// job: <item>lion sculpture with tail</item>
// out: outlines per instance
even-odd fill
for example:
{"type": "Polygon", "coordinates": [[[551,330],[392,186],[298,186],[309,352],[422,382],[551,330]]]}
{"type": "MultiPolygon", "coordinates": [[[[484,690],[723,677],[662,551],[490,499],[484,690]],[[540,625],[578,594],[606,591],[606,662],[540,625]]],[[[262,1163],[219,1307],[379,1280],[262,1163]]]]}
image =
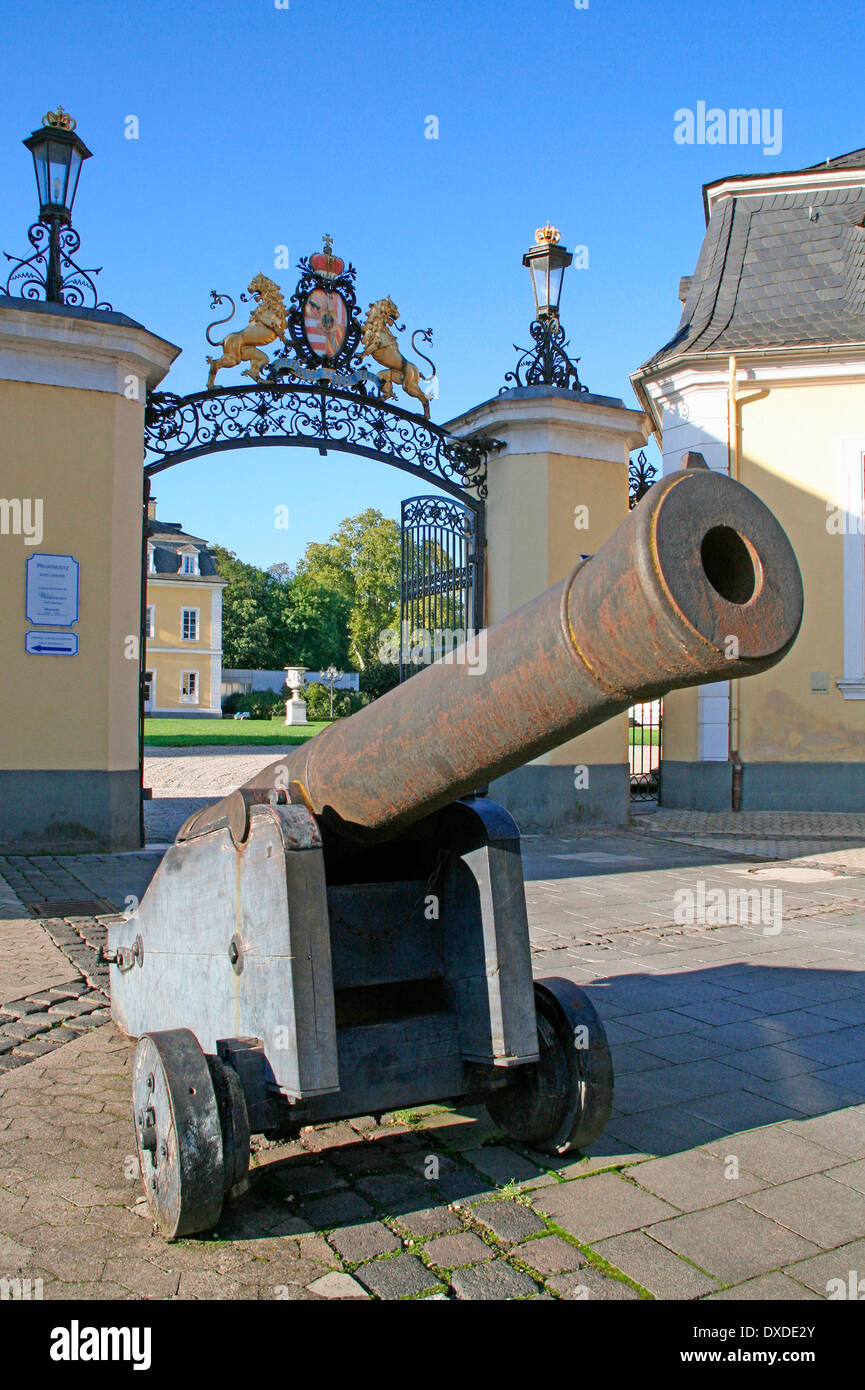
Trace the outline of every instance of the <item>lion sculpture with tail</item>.
{"type": "Polygon", "coordinates": [[[369,356],[385,369],[377,374],[382,387],[382,399],[391,399],[394,394],[393,385],[399,385],[406,394],[422,402],[425,420],[430,419],[430,399],[420,387],[420,382],[434,380],[436,370],[434,364],[418,347],[414,340],[419,334],[425,342],[431,342],[431,330],[417,330],[411,335],[412,347],[432,369],[430,375],[422,376],[417,365],[403,356],[391,328],[399,318],[399,310],[390,297],[371,303],[363,328],[363,335],[359,359],[369,356]]]}
{"type": "Polygon", "coordinates": [[[259,349],[279,338],[286,346],[286,309],[282,294],[275,282],[259,272],[250,282],[247,292],[255,301],[248,324],[242,329],[229,333],[221,341],[212,339],[209,332],[212,328],[230,320],[235,312],[235,305],[230,296],[212,293],[211,299],[214,306],[227,300],[231,305],[231,313],[225,319],[212,322],[206,330],[207,341],[212,345],[221,348],[221,357],[206,356],[210,367],[206,388],[212,389],[218,370],[236,366],[245,361],[250,364],[243,373],[259,384],[262,369],[268,364],[268,356],[259,349]]]}

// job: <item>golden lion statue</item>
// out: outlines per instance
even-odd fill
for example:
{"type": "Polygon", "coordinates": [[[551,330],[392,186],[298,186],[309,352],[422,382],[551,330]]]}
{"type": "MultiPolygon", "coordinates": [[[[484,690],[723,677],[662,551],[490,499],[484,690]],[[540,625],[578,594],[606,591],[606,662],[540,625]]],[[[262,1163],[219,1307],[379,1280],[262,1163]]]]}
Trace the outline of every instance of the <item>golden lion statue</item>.
{"type": "Polygon", "coordinates": [[[267,355],[258,349],[278,338],[286,345],[286,309],[282,294],[275,282],[260,272],[251,280],[247,291],[255,300],[248,324],[242,329],[229,333],[221,341],[212,339],[209,332],[212,328],[230,320],[235,312],[235,305],[230,296],[213,294],[212,301],[214,305],[226,300],[231,304],[231,312],[225,319],[214,321],[206,330],[207,342],[222,349],[221,357],[206,356],[210,367],[206,388],[212,389],[218,370],[236,366],[243,360],[250,364],[243,374],[248,376],[258,385],[263,367],[268,364],[267,355]]]}
{"type": "Polygon", "coordinates": [[[363,328],[362,344],[358,356],[361,361],[367,354],[386,369],[377,374],[382,387],[382,397],[387,400],[393,397],[395,384],[401,386],[404,392],[422,402],[425,420],[430,420],[430,399],[420,388],[419,382],[433,380],[435,376],[435,365],[415,344],[414,339],[419,333],[426,342],[432,341],[430,331],[415,330],[411,338],[413,348],[432,368],[430,376],[422,376],[417,365],[403,356],[391,328],[399,320],[399,310],[390,297],[371,303],[363,328]]]}

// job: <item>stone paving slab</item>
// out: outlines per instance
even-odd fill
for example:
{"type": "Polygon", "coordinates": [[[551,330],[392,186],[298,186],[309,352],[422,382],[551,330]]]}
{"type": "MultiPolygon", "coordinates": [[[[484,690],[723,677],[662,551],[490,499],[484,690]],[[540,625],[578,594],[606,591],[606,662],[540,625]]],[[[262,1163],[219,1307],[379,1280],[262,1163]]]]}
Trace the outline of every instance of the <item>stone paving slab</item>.
{"type": "Polygon", "coordinates": [[[648,1227],[647,1233],[672,1252],[681,1256],[725,1284],[738,1283],[753,1275],[766,1273],[818,1251],[817,1245],[739,1202],[733,1201],[703,1211],[686,1214],[648,1227]]]}
{"type": "Polygon", "coordinates": [[[736,1286],[709,1295],[706,1301],[788,1301],[819,1300],[820,1296],[781,1272],[773,1273],[745,1281],[736,1286]]]}
{"type": "Polygon", "coordinates": [[[595,1247],[598,1254],[658,1298],[665,1299],[696,1299],[721,1287],[718,1281],[668,1249],[642,1230],[623,1234],[600,1242],[595,1247]]]}
{"type": "Polygon", "coordinates": [[[831,1179],[831,1170],[827,1173],[812,1174],[772,1188],[754,1193],[743,1199],[745,1204],[819,1246],[831,1248],[849,1243],[855,1239],[865,1237],[865,1195],[831,1179]]]}

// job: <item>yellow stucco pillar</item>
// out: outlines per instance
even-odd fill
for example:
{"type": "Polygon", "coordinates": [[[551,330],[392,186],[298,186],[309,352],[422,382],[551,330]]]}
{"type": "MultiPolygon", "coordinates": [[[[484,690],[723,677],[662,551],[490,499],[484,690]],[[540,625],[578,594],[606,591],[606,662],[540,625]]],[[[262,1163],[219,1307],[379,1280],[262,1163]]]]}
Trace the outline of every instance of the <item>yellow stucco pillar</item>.
{"type": "Polygon", "coordinates": [[[138,694],[143,419],[146,390],[159,384],[179,350],[121,314],[0,298],[0,494],[0,651],[0,849],[26,852],[139,847],[138,694]]]}
{"type": "MultiPolygon", "coordinates": [[[[492,624],[567,576],[581,555],[594,554],[627,514],[629,452],[647,442],[648,417],[617,399],[544,386],[513,389],[482,404],[449,423],[448,429],[462,438],[481,432],[503,442],[504,447],[490,456],[488,472],[486,623],[492,624]]],[[[560,829],[580,821],[626,825],[629,807],[627,718],[624,714],[494,782],[490,793],[509,808],[523,829],[560,829]]]]}

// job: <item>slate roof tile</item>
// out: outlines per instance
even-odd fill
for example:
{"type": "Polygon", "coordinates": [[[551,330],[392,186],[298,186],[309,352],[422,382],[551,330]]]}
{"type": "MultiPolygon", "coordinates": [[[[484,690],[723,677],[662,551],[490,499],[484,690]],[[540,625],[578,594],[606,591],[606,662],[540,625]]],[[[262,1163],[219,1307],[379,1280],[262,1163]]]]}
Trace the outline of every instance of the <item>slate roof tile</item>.
{"type": "MultiPolygon", "coordinates": [[[[697,355],[712,349],[865,341],[865,177],[858,187],[751,195],[735,194],[714,205],[676,333],[644,365],[644,370],[679,357],[697,355]],[[819,208],[819,216],[813,221],[808,210],[819,208]]],[[[812,169],[848,168],[865,170],[865,150],[858,150],[812,169]]]]}

